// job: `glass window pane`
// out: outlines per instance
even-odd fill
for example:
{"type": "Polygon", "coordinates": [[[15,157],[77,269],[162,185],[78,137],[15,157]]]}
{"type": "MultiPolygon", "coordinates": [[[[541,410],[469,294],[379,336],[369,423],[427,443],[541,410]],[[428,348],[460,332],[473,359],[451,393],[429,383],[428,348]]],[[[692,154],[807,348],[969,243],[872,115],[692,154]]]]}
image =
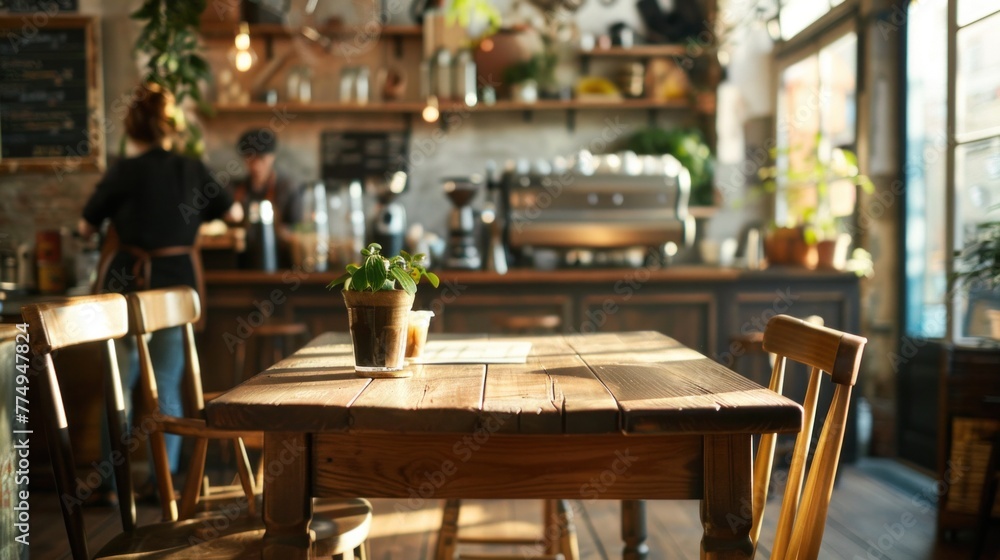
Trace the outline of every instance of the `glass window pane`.
{"type": "MultiPolygon", "coordinates": [[[[779,177],[796,177],[798,171],[811,168],[818,146],[818,137],[820,130],[820,117],[821,95],[819,79],[819,56],[813,55],[791,65],[782,72],[778,99],[777,144],[779,150],[776,164],[779,170],[779,177]]],[[[799,225],[798,217],[802,215],[802,208],[815,207],[815,192],[799,180],[779,180],[775,221],[781,225],[799,225]]]]}
{"type": "MultiPolygon", "coordinates": [[[[1000,221],[1000,137],[984,140],[959,146],[956,150],[956,180],[957,194],[955,223],[957,244],[959,248],[976,239],[978,224],[1000,221]]],[[[985,313],[986,309],[1000,309],[1000,293],[987,289],[972,289],[965,300],[958,299],[956,334],[960,336],[989,336],[989,328],[985,313]]]]}
{"type": "Polygon", "coordinates": [[[788,0],[782,2],[779,14],[779,20],[782,38],[789,39],[807,27],[829,11],[830,7],[829,2],[822,0],[788,0]]]}
{"type": "Polygon", "coordinates": [[[959,135],[1000,128],[1000,38],[1000,13],[958,31],[958,69],[956,85],[958,102],[956,107],[957,127],[959,135]]]}
{"type": "Polygon", "coordinates": [[[996,0],[958,0],[957,11],[958,26],[966,25],[970,22],[974,21],[999,10],[1000,10],[1000,5],[997,4],[996,0]]]}
{"type": "Polygon", "coordinates": [[[940,338],[946,335],[946,301],[947,281],[946,264],[950,257],[946,239],[946,152],[948,148],[946,119],[947,83],[947,0],[926,0],[911,5],[908,14],[909,27],[907,49],[906,170],[905,307],[906,322],[905,331],[908,336],[940,338]]]}
{"type": "Polygon", "coordinates": [[[855,33],[848,33],[820,51],[819,57],[820,71],[820,82],[822,94],[821,115],[821,125],[823,137],[828,140],[831,148],[850,146],[854,145],[856,130],[856,111],[857,37],[855,33]]]}

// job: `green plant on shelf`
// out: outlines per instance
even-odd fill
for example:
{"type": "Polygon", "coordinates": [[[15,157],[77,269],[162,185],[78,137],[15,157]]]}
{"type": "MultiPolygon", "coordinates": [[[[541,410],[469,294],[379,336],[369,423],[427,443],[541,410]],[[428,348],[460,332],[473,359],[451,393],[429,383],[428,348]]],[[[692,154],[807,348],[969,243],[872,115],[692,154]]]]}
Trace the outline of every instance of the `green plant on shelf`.
{"type": "Polygon", "coordinates": [[[706,142],[701,131],[697,129],[664,129],[657,127],[650,127],[636,132],[626,141],[626,148],[640,155],[659,155],[668,154],[676,158],[689,172],[691,183],[691,204],[698,206],[711,206],[714,202],[714,188],[713,183],[715,162],[711,149],[706,142]]]}
{"type": "Polygon", "coordinates": [[[410,294],[416,293],[418,281],[425,277],[434,288],[439,286],[440,281],[435,273],[427,271],[422,264],[425,258],[424,254],[411,255],[405,251],[401,251],[397,256],[388,257],[381,254],[382,246],[373,242],[367,248],[360,250],[364,260],[362,264],[350,264],[346,266],[346,272],[328,284],[327,289],[331,290],[342,284],[345,290],[375,292],[401,289],[410,294]]]}
{"type": "Polygon", "coordinates": [[[200,127],[194,123],[187,124],[181,106],[185,99],[191,98],[203,113],[211,115],[213,111],[211,105],[202,97],[201,86],[212,79],[211,65],[201,56],[198,41],[200,18],[206,7],[207,0],[144,0],[141,6],[131,14],[131,18],[145,23],[134,46],[135,51],[147,55],[145,81],[159,84],[174,95],[176,103],[175,125],[180,135],[180,145],[184,153],[191,155],[201,155],[204,151],[204,144],[200,127]]]}

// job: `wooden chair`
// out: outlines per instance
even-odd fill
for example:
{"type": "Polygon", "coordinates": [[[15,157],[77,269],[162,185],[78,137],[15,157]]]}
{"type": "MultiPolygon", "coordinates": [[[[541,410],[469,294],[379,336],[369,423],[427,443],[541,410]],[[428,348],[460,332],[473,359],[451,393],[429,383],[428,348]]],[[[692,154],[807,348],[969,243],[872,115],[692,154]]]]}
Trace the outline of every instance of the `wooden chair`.
{"type": "Polygon", "coordinates": [[[139,357],[140,395],[144,417],[142,424],[151,426],[150,441],[154,468],[162,510],[163,521],[192,518],[201,502],[206,501],[230,500],[243,494],[250,514],[256,514],[255,483],[243,438],[263,439],[260,433],[245,434],[238,432],[209,429],[204,418],[204,397],[201,384],[200,365],[194,339],[194,325],[200,318],[200,303],[197,292],[187,286],[128,293],[130,334],[135,336],[139,357]],[[146,335],[174,327],[183,328],[184,356],[183,386],[185,390],[185,417],[165,416],[159,409],[156,379],[146,335]],[[235,452],[239,485],[213,488],[205,481],[204,474],[209,440],[231,441],[235,452]],[[195,439],[194,448],[178,510],[173,487],[164,437],[167,433],[195,439]]]}
{"type": "MultiPolygon", "coordinates": [[[[844,435],[851,392],[856,380],[867,339],[779,314],[769,321],[764,333],[763,349],[776,355],[770,383],[770,390],[781,393],[786,362],[790,360],[809,366],[811,370],[803,404],[804,418],[803,428],[796,439],[771,555],[771,560],[812,560],[818,556],[844,435]],[[820,383],[823,372],[829,374],[836,387],[811,464],[807,469],[807,464],[816,416],[820,383]]],[[[755,460],[751,538],[756,549],[758,543],[774,457],[776,434],[764,434],[761,438],[755,460]]]]}
{"type": "MultiPolygon", "coordinates": [[[[138,560],[144,558],[170,559],[209,558],[217,559],[260,558],[264,528],[258,518],[217,516],[137,527],[129,451],[143,435],[129,431],[113,339],[120,338],[128,333],[128,317],[126,299],[120,294],[104,294],[70,299],[66,302],[28,305],[22,309],[34,358],[42,361],[43,367],[33,383],[38,383],[34,391],[45,419],[44,426],[70,549],[74,560],[90,560],[80,499],[73,498],[79,496],[72,447],[61,393],[51,354],[61,349],[88,343],[102,343],[106,363],[104,380],[105,399],[112,453],[110,457],[116,484],[123,532],[114,538],[93,557],[138,560]]],[[[371,521],[371,506],[362,500],[357,506],[340,505],[333,511],[337,523],[318,528],[314,552],[316,556],[333,556],[359,552],[362,560],[367,557],[363,546],[371,521]]],[[[331,513],[317,507],[320,515],[331,513]]]]}

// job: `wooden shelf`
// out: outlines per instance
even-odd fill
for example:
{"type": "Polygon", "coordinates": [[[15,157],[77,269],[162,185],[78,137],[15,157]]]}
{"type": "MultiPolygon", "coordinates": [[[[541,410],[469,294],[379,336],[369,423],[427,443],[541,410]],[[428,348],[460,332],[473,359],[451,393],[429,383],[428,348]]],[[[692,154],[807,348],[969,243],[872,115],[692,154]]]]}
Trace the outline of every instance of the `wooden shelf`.
{"type": "Polygon", "coordinates": [[[589,50],[583,50],[579,51],[579,56],[590,57],[635,58],[674,57],[687,55],[687,46],[679,44],[656,44],[654,45],[637,45],[627,48],[618,46],[614,46],[606,49],[596,48],[589,50]]]}
{"type": "MultiPolygon", "coordinates": [[[[298,29],[282,24],[249,24],[251,38],[264,38],[268,39],[281,38],[291,38],[299,35],[298,29]]],[[[238,24],[213,24],[202,24],[200,31],[202,37],[208,39],[232,39],[238,31],[238,24]]],[[[413,25],[386,25],[380,29],[379,36],[388,37],[421,37],[423,32],[421,26],[413,25]]],[[[368,32],[365,28],[360,26],[356,27],[337,23],[325,25],[315,28],[318,32],[325,36],[344,35],[351,35],[361,32],[368,32]]]]}
{"type": "MultiPolygon", "coordinates": [[[[468,107],[459,102],[449,102],[440,104],[439,108],[442,113],[469,112],[532,112],[536,111],[587,110],[695,110],[694,106],[686,100],[672,101],[664,101],[649,99],[626,99],[622,100],[594,101],[590,100],[540,100],[535,103],[527,103],[512,101],[499,101],[493,105],[479,104],[473,107],[468,107]]],[[[424,103],[417,101],[373,103],[364,105],[327,102],[304,104],[279,104],[273,107],[262,103],[254,103],[246,105],[215,105],[216,115],[241,115],[266,114],[278,109],[292,113],[323,114],[362,113],[399,114],[419,114],[425,107],[424,103]]]]}

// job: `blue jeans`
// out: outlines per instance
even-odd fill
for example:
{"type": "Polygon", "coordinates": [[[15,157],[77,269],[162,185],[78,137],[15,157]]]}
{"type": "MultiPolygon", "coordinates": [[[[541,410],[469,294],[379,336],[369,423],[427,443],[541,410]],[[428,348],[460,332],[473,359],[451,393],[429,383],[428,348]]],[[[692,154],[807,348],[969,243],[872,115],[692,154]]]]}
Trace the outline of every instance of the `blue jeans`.
{"type": "MultiPolygon", "coordinates": [[[[175,327],[154,332],[147,342],[149,349],[157,388],[159,409],[162,415],[183,417],[183,404],[181,391],[184,366],[183,335],[182,327],[175,327]]],[[[120,371],[128,420],[131,425],[133,417],[132,404],[133,392],[139,380],[139,366],[138,349],[134,336],[129,336],[115,341],[116,352],[120,371]]],[[[180,436],[167,434],[165,438],[166,450],[171,472],[176,474],[179,464],[182,440],[180,436]]]]}

